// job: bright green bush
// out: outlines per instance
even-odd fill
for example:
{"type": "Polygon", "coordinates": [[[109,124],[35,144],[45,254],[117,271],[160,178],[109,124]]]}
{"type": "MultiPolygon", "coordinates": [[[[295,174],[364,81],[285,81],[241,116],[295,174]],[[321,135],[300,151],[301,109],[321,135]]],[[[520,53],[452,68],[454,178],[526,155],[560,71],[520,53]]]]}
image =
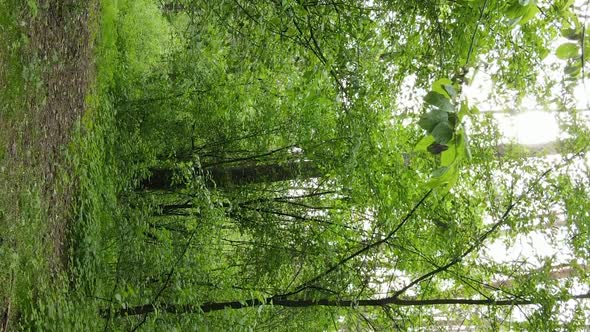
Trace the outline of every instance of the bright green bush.
{"type": "Polygon", "coordinates": [[[168,22],[162,17],[161,12],[153,0],[135,0],[124,2],[120,8],[118,26],[118,37],[119,49],[121,53],[121,67],[118,74],[124,80],[132,84],[140,84],[146,80],[146,78],[152,74],[160,62],[161,57],[167,53],[170,49],[171,43],[171,28],[168,22]]]}

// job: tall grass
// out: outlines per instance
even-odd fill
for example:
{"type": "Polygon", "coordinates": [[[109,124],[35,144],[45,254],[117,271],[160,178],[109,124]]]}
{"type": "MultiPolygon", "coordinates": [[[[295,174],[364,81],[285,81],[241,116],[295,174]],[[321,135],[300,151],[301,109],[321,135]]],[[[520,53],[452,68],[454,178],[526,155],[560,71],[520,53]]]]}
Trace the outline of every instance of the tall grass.
{"type": "Polygon", "coordinates": [[[40,171],[26,163],[25,158],[34,158],[44,151],[25,151],[21,123],[28,121],[30,109],[42,101],[34,98],[43,87],[40,73],[44,70],[26,48],[28,41],[26,27],[21,24],[23,17],[32,17],[46,9],[35,1],[0,0],[0,116],[0,267],[0,311],[11,308],[10,329],[65,331],[115,330],[113,323],[99,316],[99,309],[121,304],[122,296],[129,296],[130,289],[119,282],[120,259],[129,244],[125,237],[135,230],[142,213],[126,208],[125,197],[133,194],[131,179],[136,172],[125,167],[133,162],[120,159],[125,152],[137,149],[136,142],[130,141],[133,133],[121,132],[116,107],[118,101],[141,95],[144,84],[154,78],[154,72],[160,70],[162,56],[169,52],[171,29],[153,0],[101,0],[99,11],[89,13],[96,66],[94,81],[86,93],[84,115],[75,128],[66,151],[66,166],[57,175],[55,191],[73,187],[74,198],[69,215],[64,269],[57,269],[52,264],[55,243],[51,243],[46,201],[41,192],[44,182],[40,171]],[[15,153],[23,159],[10,160],[15,153]]]}
{"type": "Polygon", "coordinates": [[[40,151],[27,148],[30,140],[35,139],[36,133],[27,132],[26,128],[32,117],[28,110],[42,102],[36,98],[40,89],[40,68],[37,60],[27,49],[29,40],[22,22],[31,18],[27,4],[17,1],[0,1],[0,267],[0,310],[4,313],[8,313],[8,328],[16,328],[15,318],[20,310],[24,310],[46,292],[52,277],[50,262],[52,249],[51,244],[47,239],[48,228],[45,204],[42,199],[42,188],[44,184],[40,170],[33,162],[39,157],[40,151]]]}

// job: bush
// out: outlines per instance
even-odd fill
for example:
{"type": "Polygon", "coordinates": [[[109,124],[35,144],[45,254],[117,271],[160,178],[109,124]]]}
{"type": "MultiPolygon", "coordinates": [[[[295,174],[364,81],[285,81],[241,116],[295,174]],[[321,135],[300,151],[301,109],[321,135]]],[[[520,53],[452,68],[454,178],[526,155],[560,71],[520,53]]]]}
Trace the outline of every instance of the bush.
{"type": "Polygon", "coordinates": [[[160,59],[171,49],[171,28],[168,22],[162,17],[161,12],[157,5],[151,0],[136,0],[125,2],[120,9],[118,25],[118,37],[119,49],[121,53],[120,69],[118,72],[119,77],[123,82],[127,82],[132,87],[137,87],[143,83],[156,69],[161,62],[160,59]]]}

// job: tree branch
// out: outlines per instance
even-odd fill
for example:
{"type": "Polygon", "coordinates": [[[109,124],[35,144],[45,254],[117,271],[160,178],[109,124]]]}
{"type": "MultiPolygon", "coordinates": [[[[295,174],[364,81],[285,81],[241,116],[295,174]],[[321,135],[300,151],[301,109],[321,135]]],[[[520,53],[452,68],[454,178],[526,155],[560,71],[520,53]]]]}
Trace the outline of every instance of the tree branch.
{"type": "Polygon", "coordinates": [[[346,257],[342,259],[337,263],[333,265],[325,271],[317,275],[311,279],[297,287],[294,291],[281,295],[280,297],[285,297],[296,294],[302,291],[329,274],[334,271],[341,267],[349,261],[370,250],[381,245],[386,242],[394,236],[397,232],[410,218],[425,201],[430,194],[434,191],[432,189],[427,192],[398,225],[398,226],[383,238],[364,247],[358,250],[346,257]]]}
{"type": "Polygon", "coordinates": [[[539,175],[528,187],[529,189],[522,194],[513,202],[509,205],[499,220],[487,231],[483,234],[466,250],[460,255],[451,260],[450,262],[431,271],[419,277],[411,282],[410,283],[394,293],[393,298],[398,297],[415,285],[438,274],[447,270],[458,263],[464,258],[482,245],[484,241],[500,227],[504,224],[513,209],[526,197],[532,192],[534,185],[538,183],[550,173],[568,164],[572,160],[583,153],[582,151],[565,160],[563,163],[548,169],[539,175]]]}
{"type": "MultiPolygon", "coordinates": [[[[201,305],[183,304],[149,304],[132,307],[122,308],[113,312],[113,316],[128,316],[149,314],[157,310],[162,312],[179,314],[192,313],[204,313],[229,309],[241,309],[263,305],[269,305],[296,308],[302,308],[316,306],[343,307],[373,307],[396,306],[421,306],[444,305],[484,305],[507,306],[540,304],[541,302],[536,300],[522,299],[503,299],[499,300],[487,299],[445,298],[423,299],[404,299],[393,297],[378,299],[352,300],[333,300],[329,299],[311,300],[290,300],[273,297],[269,297],[264,299],[253,299],[242,301],[218,302],[206,302],[201,305]]],[[[590,299],[590,293],[571,295],[571,299],[590,299]]],[[[101,310],[100,315],[108,319],[110,314],[109,310],[101,310]]]]}

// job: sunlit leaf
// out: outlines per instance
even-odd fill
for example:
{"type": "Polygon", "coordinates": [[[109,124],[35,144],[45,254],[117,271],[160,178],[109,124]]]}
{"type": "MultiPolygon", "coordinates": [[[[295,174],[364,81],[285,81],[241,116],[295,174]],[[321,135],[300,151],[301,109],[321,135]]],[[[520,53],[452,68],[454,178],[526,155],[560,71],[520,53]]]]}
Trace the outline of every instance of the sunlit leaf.
{"type": "Polygon", "coordinates": [[[518,1],[514,1],[512,5],[508,7],[508,8],[506,12],[506,16],[511,19],[516,20],[516,22],[520,21],[520,18],[527,14],[528,10],[528,5],[521,5],[518,1]]]}
{"type": "Polygon", "coordinates": [[[446,78],[442,78],[435,81],[432,85],[432,90],[442,95],[450,98],[451,97],[445,89],[444,86],[447,85],[452,85],[452,81],[450,79],[446,78]]]}
{"type": "Polygon", "coordinates": [[[445,180],[446,182],[445,184],[440,190],[441,193],[446,193],[450,191],[451,188],[455,186],[459,178],[459,172],[458,167],[454,166],[455,167],[451,167],[445,176],[445,180]]]}
{"type": "Polygon", "coordinates": [[[435,143],[434,137],[431,135],[426,135],[417,143],[414,149],[414,151],[427,151],[427,149],[431,144],[435,143]]]}
{"type": "Polygon", "coordinates": [[[442,152],[441,157],[441,165],[444,166],[448,166],[455,162],[457,155],[457,147],[455,144],[451,144],[446,151],[442,152]]]}
{"type": "Polygon", "coordinates": [[[561,59],[565,60],[579,56],[579,47],[577,44],[573,43],[564,43],[557,48],[556,52],[556,56],[561,59]]]}
{"type": "Polygon", "coordinates": [[[532,3],[527,6],[527,8],[528,8],[526,12],[521,18],[519,22],[520,24],[524,24],[533,18],[540,12],[537,6],[533,3],[532,3]]]}

